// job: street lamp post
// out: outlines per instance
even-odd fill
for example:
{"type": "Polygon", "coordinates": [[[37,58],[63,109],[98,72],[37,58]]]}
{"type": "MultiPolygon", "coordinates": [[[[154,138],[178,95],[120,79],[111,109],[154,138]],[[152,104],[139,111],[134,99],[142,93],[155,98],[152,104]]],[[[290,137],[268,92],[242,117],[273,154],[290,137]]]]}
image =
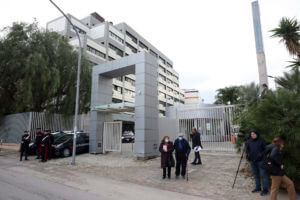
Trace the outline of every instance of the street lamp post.
{"type": "Polygon", "coordinates": [[[69,18],[52,0],[49,0],[63,15],[71,25],[75,32],[79,42],[78,55],[78,60],[77,75],[76,94],[75,114],[74,121],[74,130],[73,143],[72,156],[72,160],[71,164],[74,165],[75,165],[76,146],[76,138],[78,118],[79,100],[79,96],[80,78],[81,58],[81,42],[80,37],[78,31],[69,18]]]}

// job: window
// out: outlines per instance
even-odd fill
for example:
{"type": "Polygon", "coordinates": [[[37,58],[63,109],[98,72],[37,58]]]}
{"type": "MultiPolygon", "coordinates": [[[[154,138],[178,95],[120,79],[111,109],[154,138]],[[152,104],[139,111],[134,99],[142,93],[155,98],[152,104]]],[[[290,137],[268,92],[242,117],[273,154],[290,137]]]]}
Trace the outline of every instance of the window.
{"type": "Polygon", "coordinates": [[[116,52],[116,54],[122,57],[123,57],[123,51],[113,45],[109,43],[109,48],[116,52]]]}
{"type": "Polygon", "coordinates": [[[169,63],[167,61],[166,65],[171,68],[173,68],[173,66],[169,63]]]}
{"type": "Polygon", "coordinates": [[[167,87],[167,91],[172,92],[173,92],[173,89],[169,87],[167,87]]]}
{"type": "Polygon", "coordinates": [[[160,69],[165,73],[166,73],[166,69],[160,65],[159,64],[159,69],[160,69]]]}
{"type": "Polygon", "coordinates": [[[114,98],[112,98],[112,103],[121,103],[122,101],[122,100],[114,98]]]}
{"type": "Polygon", "coordinates": [[[159,88],[166,90],[166,85],[165,85],[161,83],[159,83],[159,88]]]}
{"type": "Polygon", "coordinates": [[[127,31],[126,30],[126,35],[135,43],[137,44],[137,38],[135,37],[127,31]]]}
{"type": "Polygon", "coordinates": [[[111,37],[117,41],[123,44],[124,42],[124,40],[114,33],[110,31],[109,32],[110,37],[111,37]]]}
{"type": "Polygon", "coordinates": [[[115,59],[109,56],[108,57],[109,62],[110,61],[115,60],[115,59]]]}
{"type": "Polygon", "coordinates": [[[172,81],[169,79],[167,79],[167,83],[172,84],[172,81]]]}
{"type": "Polygon", "coordinates": [[[122,82],[123,81],[123,77],[121,76],[122,77],[117,77],[116,79],[122,82]]]}
{"type": "Polygon", "coordinates": [[[159,57],[159,59],[162,63],[166,64],[166,61],[161,57],[159,57]]]}
{"type": "Polygon", "coordinates": [[[135,85],[135,81],[134,80],[127,77],[125,77],[125,81],[129,82],[133,87],[135,85]]]}
{"type": "Polygon", "coordinates": [[[139,46],[144,49],[147,49],[148,51],[148,47],[140,41],[139,42],[139,46]]]}
{"type": "Polygon", "coordinates": [[[106,58],[106,54],[88,45],[87,46],[87,51],[93,52],[92,53],[97,55],[103,58],[106,58]]]}
{"type": "Polygon", "coordinates": [[[130,48],[133,53],[137,53],[137,49],[128,43],[127,42],[125,43],[128,48],[130,48]]]}
{"type": "Polygon", "coordinates": [[[164,93],[159,91],[159,96],[165,98],[166,98],[166,94],[164,93]]]}
{"type": "Polygon", "coordinates": [[[162,75],[159,74],[159,78],[160,78],[165,81],[166,81],[166,77],[162,75]]]}
{"type": "Polygon", "coordinates": [[[123,88],[122,88],[118,86],[114,85],[114,91],[116,91],[122,94],[123,92],[123,88]]]}
{"type": "Polygon", "coordinates": [[[154,52],[154,51],[150,49],[150,54],[156,57],[157,59],[158,55],[158,54],[154,52]]]}
{"type": "Polygon", "coordinates": [[[167,71],[167,75],[172,76],[172,73],[169,71],[167,71]]]}

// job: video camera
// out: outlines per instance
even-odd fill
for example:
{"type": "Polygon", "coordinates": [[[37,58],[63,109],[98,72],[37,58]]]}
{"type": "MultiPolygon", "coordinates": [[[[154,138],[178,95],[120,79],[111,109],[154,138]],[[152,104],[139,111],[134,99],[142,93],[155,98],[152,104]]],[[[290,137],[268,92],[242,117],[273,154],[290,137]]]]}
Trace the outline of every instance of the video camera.
{"type": "Polygon", "coordinates": [[[238,132],[237,137],[245,140],[246,142],[249,138],[250,140],[250,134],[246,132],[248,131],[244,130],[239,130],[239,134],[238,132]]]}

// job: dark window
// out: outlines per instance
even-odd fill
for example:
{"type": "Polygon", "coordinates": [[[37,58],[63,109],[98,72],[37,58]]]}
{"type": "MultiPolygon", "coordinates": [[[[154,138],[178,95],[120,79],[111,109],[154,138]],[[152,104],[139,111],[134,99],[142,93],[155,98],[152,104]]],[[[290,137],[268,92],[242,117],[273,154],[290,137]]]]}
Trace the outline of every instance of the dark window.
{"type": "Polygon", "coordinates": [[[159,57],[159,61],[160,59],[162,63],[166,64],[166,61],[161,57],[159,57]]]}
{"type": "Polygon", "coordinates": [[[115,59],[109,56],[108,57],[109,62],[110,61],[115,60],[115,59]]]}
{"type": "Polygon", "coordinates": [[[109,30],[109,35],[113,38],[119,42],[123,44],[124,42],[124,40],[117,35],[110,31],[109,30]]]}
{"type": "Polygon", "coordinates": [[[148,51],[148,47],[140,41],[139,42],[139,46],[144,49],[147,49],[148,51]]]}
{"type": "Polygon", "coordinates": [[[106,54],[105,54],[102,52],[88,45],[87,46],[87,50],[93,53],[94,54],[95,54],[103,58],[106,58],[106,54]]]}
{"type": "Polygon", "coordinates": [[[109,43],[109,48],[116,52],[116,54],[122,57],[123,57],[123,51],[113,45],[109,43]]]}
{"type": "Polygon", "coordinates": [[[126,42],[127,43],[125,43],[128,48],[130,48],[133,53],[137,53],[137,49],[133,47],[133,46],[126,42]]]}
{"type": "Polygon", "coordinates": [[[126,35],[130,38],[131,38],[132,41],[137,44],[137,38],[135,37],[127,31],[126,30],[126,35]]]}
{"type": "Polygon", "coordinates": [[[129,82],[133,87],[135,85],[135,81],[134,80],[127,77],[125,77],[125,81],[129,82]]]}
{"type": "Polygon", "coordinates": [[[158,54],[154,52],[154,51],[150,49],[150,54],[156,57],[157,59],[158,55],[158,54]]]}
{"type": "Polygon", "coordinates": [[[114,98],[112,98],[112,103],[121,103],[122,101],[122,100],[114,98]]]}
{"type": "Polygon", "coordinates": [[[167,61],[166,65],[171,68],[173,68],[173,66],[169,63],[167,61]]]}

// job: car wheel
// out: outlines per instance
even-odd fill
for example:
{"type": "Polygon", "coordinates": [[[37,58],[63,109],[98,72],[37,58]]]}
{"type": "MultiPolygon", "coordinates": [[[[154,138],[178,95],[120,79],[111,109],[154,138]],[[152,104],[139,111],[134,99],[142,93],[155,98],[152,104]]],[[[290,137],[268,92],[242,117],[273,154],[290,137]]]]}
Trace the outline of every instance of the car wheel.
{"type": "Polygon", "coordinates": [[[63,150],[63,157],[69,157],[71,153],[70,150],[71,149],[66,148],[63,150]]]}

